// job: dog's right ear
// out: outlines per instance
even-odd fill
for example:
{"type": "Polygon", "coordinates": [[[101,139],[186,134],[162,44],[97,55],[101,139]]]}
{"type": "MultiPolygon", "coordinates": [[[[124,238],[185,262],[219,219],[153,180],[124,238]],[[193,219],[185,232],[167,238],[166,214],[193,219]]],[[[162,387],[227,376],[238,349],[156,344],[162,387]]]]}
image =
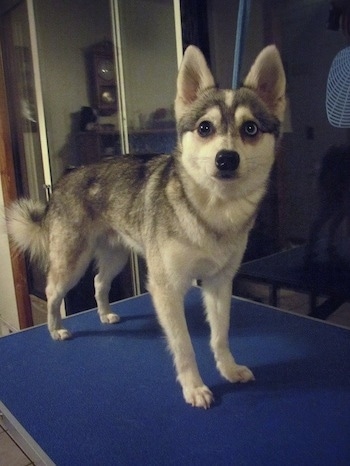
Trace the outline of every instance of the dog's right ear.
{"type": "Polygon", "coordinates": [[[215,86],[215,81],[208,67],[203,54],[197,47],[191,45],[186,48],[177,79],[177,93],[175,101],[175,114],[177,121],[185,111],[187,106],[194,102],[203,90],[215,86]]]}

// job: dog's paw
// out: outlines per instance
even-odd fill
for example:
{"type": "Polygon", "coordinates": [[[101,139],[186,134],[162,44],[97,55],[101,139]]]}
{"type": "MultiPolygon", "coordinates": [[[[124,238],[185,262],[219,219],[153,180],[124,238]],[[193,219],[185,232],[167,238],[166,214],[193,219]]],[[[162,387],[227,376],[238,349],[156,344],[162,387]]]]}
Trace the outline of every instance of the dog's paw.
{"type": "Polygon", "coordinates": [[[251,370],[247,366],[239,365],[234,363],[229,366],[231,367],[223,367],[218,365],[220,372],[224,378],[233,383],[245,383],[256,380],[251,370]]]}
{"type": "Polygon", "coordinates": [[[185,388],[183,390],[183,394],[186,402],[192,406],[201,408],[208,409],[214,400],[213,394],[212,393],[207,386],[203,385],[199,387],[185,388]]]}
{"type": "Polygon", "coordinates": [[[118,323],[120,320],[120,318],[117,314],[113,313],[109,313],[100,316],[100,319],[102,323],[113,324],[118,323]]]}
{"type": "Polygon", "coordinates": [[[55,330],[50,331],[50,332],[52,339],[57,340],[66,340],[71,338],[72,336],[71,332],[70,332],[66,329],[63,328],[55,330]]]}

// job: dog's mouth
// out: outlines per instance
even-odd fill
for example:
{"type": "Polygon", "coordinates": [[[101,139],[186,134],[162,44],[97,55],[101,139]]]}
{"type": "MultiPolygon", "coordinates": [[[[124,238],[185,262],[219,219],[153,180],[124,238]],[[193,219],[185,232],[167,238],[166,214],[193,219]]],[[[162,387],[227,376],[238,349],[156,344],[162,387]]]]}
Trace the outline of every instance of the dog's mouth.
{"type": "Polygon", "coordinates": [[[237,172],[235,171],[233,172],[218,172],[212,177],[215,179],[221,181],[232,181],[236,179],[237,177],[237,172]]]}

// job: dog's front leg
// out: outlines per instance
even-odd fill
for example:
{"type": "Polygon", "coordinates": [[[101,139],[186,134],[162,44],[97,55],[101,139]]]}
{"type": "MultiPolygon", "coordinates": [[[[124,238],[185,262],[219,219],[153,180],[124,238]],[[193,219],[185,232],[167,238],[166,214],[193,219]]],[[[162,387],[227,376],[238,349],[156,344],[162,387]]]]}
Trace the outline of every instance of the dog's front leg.
{"type": "Polygon", "coordinates": [[[198,369],[192,344],[190,338],[184,312],[183,299],[183,293],[177,291],[170,286],[161,286],[150,280],[149,287],[157,313],[159,321],[166,335],[168,344],[173,356],[178,380],[182,387],[184,397],[186,402],[196,407],[201,407],[207,409],[211,404],[213,400],[213,396],[210,390],[203,382],[200,376],[198,369]]]}
{"type": "Polygon", "coordinates": [[[210,325],[211,333],[211,346],[215,359],[217,367],[222,376],[231,382],[240,382],[244,383],[249,381],[254,380],[254,375],[247,366],[238,365],[230,352],[228,336],[230,319],[230,309],[232,290],[232,278],[222,277],[218,277],[214,280],[208,281],[203,281],[202,285],[202,289],[208,321],[210,325]]]}

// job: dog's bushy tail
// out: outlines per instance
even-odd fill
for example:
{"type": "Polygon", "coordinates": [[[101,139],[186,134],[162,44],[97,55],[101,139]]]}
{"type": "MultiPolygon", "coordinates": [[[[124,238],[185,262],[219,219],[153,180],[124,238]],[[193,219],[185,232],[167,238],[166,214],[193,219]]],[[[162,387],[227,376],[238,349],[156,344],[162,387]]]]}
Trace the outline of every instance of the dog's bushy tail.
{"type": "Polygon", "coordinates": [[[22,199],[12,204],[6,212],[7,231],[11,241],[19,251],[29,253],[30,259],[38,261],[41,266],[45,267],[47,260],[48,232],[46,230],[44,222],[46,206],[39,202],[28,199],[22,199]]]}

